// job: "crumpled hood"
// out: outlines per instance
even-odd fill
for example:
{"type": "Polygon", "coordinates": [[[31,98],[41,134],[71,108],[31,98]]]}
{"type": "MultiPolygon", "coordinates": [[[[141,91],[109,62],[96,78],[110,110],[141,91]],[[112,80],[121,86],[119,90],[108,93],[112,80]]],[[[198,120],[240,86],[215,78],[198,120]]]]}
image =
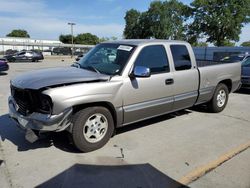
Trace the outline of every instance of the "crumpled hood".
{"type": "Polygon", "coordinates": [[[250,76],[250,67],[242,67],[242,76],[250,76]]]}
{"type": "Polygon", "coordinates": [[[40,70],[38,70],[26,73],[16,77],[15,78],[11,80],[11,84],[16,87],[26,89],[42,89],[40,88],[46,87],[64,84],[77,83],[83,82],[98,81],[105,81],[109,80],[110,76],[97,73],[83,69],[72,67],[67,67],[63,68],[52,68],[40,70]]]}

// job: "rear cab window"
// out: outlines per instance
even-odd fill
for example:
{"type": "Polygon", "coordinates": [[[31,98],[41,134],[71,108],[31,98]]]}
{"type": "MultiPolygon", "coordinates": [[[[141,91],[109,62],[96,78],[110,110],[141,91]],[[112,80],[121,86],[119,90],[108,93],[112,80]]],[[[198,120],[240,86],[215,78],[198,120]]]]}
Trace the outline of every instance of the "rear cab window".
{"type": "Polygon", "coordinates": [[[177,44],[179,45],[170,45],[170,49],[173,57],[174,66],[176,71],[188,70],[192,68],[192,65],[189,53],[187,47],[185,45],[181,45],[177,44]]]}

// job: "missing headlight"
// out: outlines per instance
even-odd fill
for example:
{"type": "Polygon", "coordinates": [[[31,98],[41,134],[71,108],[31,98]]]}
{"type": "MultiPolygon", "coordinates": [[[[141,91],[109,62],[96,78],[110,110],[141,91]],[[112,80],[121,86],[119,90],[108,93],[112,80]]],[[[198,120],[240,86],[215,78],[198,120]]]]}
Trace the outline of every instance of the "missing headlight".
{"type": "Polygon", "coordinates": [[[51,114],[52,112],[52,104],[53,106],[51,98],[49,96],[42,94],[40,94],[39,97],[39,102],[36,110],[41,113],[47,114],[51,114]]]}

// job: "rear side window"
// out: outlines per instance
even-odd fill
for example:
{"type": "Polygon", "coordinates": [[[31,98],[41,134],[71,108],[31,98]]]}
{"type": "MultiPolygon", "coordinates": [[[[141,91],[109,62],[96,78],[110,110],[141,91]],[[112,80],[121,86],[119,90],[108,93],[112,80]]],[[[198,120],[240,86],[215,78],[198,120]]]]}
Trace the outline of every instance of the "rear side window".
{"type": "Polygon", "coordinates": [[[175,67],[175,70],[178,71],[191,69],[191,62],[189,54],[187,49],[185,45],[171,45],[170,47],[172,54],[175,67]]]}
{"type": "Polygon", "coordinates": [[[23,55],[27,52],[22,52],[17,55],[23,55]]]}
{"type": "Polygon", "coordinates": [[[144,66],[150,68],[152,74],[156,73],[169,72],[169,65],[166,52],[164,46],[160,45],[151,45],[153,46],[148,46],[143,48],[137,58],[135,64],[135,66],[144,66]]]}

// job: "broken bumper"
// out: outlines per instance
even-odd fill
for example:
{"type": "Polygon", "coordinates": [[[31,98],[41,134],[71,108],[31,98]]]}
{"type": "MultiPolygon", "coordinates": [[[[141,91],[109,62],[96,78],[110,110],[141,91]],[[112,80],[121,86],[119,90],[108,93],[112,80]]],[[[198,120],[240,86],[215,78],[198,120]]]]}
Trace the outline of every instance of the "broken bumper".
{"type": "Polygon", "coordinates": [[[23,129],[28,129],[37,130],[43,132],[53,131],[57,132],[65,130],[70,124],[71,124],[69,120],[72,113],[72,108],[65,109],[61,114],[55,115],[44,114],[33,112],[32,114],[25,116],[21,115],[17,110],[18,106],[15,101],[13,97],[9,97],[8,103],[9,107],[9,115],[14,121],[18,123],[19,127],[23,129]]]}

